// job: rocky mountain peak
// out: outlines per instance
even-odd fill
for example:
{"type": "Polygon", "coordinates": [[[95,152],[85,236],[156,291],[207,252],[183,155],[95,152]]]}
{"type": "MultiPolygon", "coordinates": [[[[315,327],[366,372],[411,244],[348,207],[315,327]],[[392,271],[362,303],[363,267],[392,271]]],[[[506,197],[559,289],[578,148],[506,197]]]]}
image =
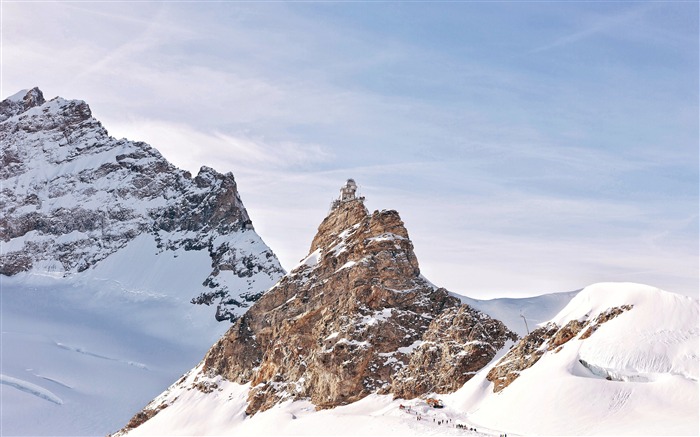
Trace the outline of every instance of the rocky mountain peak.
{"type": "Polygon", "coordinates": [[[318,230],[312,241],[309,254],[321,248],[328,246],[331,241],[339,238],[339,236],[367,218],[370,214],[362,201],[358,199],[345,202],[332,208],[329,213],[319,226],[318,230]]]}
{"type": "MultiPolygon", "coordinates": [[[[422,277],[409,235],[398,213],[392,210],[368,212],[361,198],[355,196],[354,181],[349,180],[319,227],[307,256],[254,304],[209,351],[193,376],[181,380],[179,389],[197,389],[207,393],[214,389],[217,377],[251,386],[246,413],[254,414],[287,399],[309,399],[319,408],[329,408],[354,402],[372,393],[394,394],[399,397],[414,397],[433,392],[449,392],[459,387],[492,359],[508,340],[517,338],[503,324],[460,302],[443,288],[436,287],[422,277]]],[[[129,427],[134,427],[177,400],[166,393],[154,401],[135,417],[129,427]]]]}
{"type": "Polygon", "coordinates": [[[34,107],[42,105],[46,102],[42,92],[37,86],[29,90],[23,90],[8,98],[0,102],[0,122],[12,117],[20,114],[34,107]]]}

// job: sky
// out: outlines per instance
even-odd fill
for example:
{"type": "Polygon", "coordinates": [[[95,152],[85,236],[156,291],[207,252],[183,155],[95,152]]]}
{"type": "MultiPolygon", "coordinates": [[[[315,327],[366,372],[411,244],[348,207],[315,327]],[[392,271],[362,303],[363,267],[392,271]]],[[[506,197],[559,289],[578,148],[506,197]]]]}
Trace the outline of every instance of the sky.
{"type": "Polygon", "coordinates": [[[317,228],[346,178],[355,178],[369,210],[397,209],[408,228],[423,274],[435,284],[461,294],[483,299],[576,290],[596,282],[638,282],[689,295],[698,296],[699,130],[699,2],[525,2],[355,2],[1,2],[1,97],[38,85],[46,96],[85,100],[112,136],[148,142],[176,165],[195,174],[203,164],[233,174],[256,229],[289,270],[305,257],[317,228]]]}

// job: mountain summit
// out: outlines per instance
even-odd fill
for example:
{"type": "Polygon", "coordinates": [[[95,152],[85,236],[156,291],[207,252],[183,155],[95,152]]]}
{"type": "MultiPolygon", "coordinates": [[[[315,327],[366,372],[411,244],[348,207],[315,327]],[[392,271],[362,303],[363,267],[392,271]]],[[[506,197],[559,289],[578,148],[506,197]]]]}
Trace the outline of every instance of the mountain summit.
{"type": "Polygon", "coordinates": [[[20,114],[34,107],[42,105],[46,102],[45,101],[43,94],[39,88],[35,87],[30,90],[22,90],[15,94],[0,102],[0,122],[7,120],[7,119],[20,114]]]}
{"type": "Polygon", "coordinates": [[[11,435],[101,435],[122,425],[138,409],[198,362],[211,345],[226,331],[227,327],[284,274],[277,258],[256,232],[242,201],[234,175],[203,166],[195,176],[172,165],[154,148],[144,142],[112,138],[84,101],[57,97],[47,101],[39,88],[24,90],[0,102],[0,272],[2,336],[1,373],[2,432],[11,435]]]}
{"type": "Polygon", "coordinates": [[[490,361],[509,339],[516,340],[516,336],[500,322],[465,305],[442,288],[437,288],[422,277],[409,235],[397,212],[392,210],[368,212],[361,197],[355,197],[355,181],[349,180],[318,229],[308,255],[250,308],[209,351],[200,365],[134,417],[126,428],[130,430],[177,401],[177,392],[193,388],[207,394],[217,389],[216,377],[250,386],[246,414],[252,415],[288,399],[308,399],[318,408],[329,408],[354,402],[376,392],[410,398],[432,392],[444,393],[455,390],[490,361]]]}
{"type": "Polygon", "coordinates": [[[208,272],[201,272],[201,287],[191,290],[192,302],[217,306],[216,317],[220,320],[233,320],[284,273],[273,253],[254,231],[250,218],[241,201],[235,180],[231,173],[222,174],[204,166],[195,177],[167,162],[158,151],[145,143],[110,137],[84,101],[55,98],[47,102],[38,87],[16,94],[0,103],[1,180],[0,202],[3,212],[0,222],[0,239],[4,242],[0,258],[0,274],[10,276],[23,272],[41,272],[56,275],[74,275],[94,267],[138,238],[153,239],[153,251],[166,254],[179,248],[207,253],[211,264],[208,272]]]}

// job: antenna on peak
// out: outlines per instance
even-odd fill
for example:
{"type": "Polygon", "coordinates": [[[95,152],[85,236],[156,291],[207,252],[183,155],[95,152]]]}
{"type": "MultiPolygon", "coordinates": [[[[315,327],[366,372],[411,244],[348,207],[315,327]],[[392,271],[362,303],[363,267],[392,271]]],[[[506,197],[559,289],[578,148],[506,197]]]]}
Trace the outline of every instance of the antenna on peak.
{"type": "Polygon", "coordinates": [[[522,317],[525,323],[527,333],[529,336],[529,329],[526,318],[525,317],[522,312],[521,310],[520,315],[520,317],[522,317]]]}

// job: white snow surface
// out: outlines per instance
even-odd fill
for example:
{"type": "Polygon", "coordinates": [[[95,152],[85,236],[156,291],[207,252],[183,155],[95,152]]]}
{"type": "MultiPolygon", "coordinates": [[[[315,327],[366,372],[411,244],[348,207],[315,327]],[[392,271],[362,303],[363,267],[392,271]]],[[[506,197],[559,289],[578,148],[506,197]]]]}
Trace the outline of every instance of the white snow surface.
{"type": "Polygon", "coordinates": [[[1,368],[2,435],[104,435],[120,428],[139,410],[183,373],[194,366],[231,324],[216,322],[209,307],[189,303],[194,291],[200,289],[203,273],[211,270],[211,260],[207,251],[187,251],[183,249],[158,251],[153,236],[144,234],[131,241],[125,248],[111,255],[92,269],[65,278],[63,268],[54,273],[44,268],[10,277],[0,276],[0,310],[2,351],[1,368]]]}
{"type": "Polygon", "coordinates": [[[29,91],[29,89],[24,89],[19,91],[11,96],[8,97],[4,100],[8,100],[14,102],[21,102],[27,94],[29,91]]]}
{"type": "MultiPolygon", "coordinates": [[[[249,386],[231,383],[218,377],[213,379],[201,376],[199,367],[192,370],[184,383],[174,385],[150,405],[156,406],[166,402],[169,406],[127,435],[402,435],[651,435],[698,435],[698,300],[637,284],[605,283],[586,287],[550,320],[560,324],[583,317],[591,318],[612,307],[629,304],[635,307],[604,324],[587,340],[572,339],[557,353],[549,352],[504,390],[496,394],[485,376],[498,359],[479,372],[458,391],[449,395],[438,395],[445,403],[445,409],[432,409],[422,400],[394,400],[389,396],[371,395],[356,403],[318,412],[309,401],[288,401],[250,417],[244,414],[249,386]],[[585,367],[578,360],[582,358],[604,368],[643,373],[654,377],[647,380],[608,380],[585,367]],[[217,387],[210,395],[189,387],[196,379],[215,383],[217,387]],[[455,428],[456,423],[478,431],[455,428]]],[[[544,296],[541,300],[545,306],[559,300],[544,296]]],[[[501,312],[517,306],[512,298],[501,312]]]]}
{"type": "Polygon", "coordinates": [[[627,304],[633,305],[632,309],[605,323],[589,339],[581,340],[575,338],[566,343],[558,353],[548,352],[532,367],[523,371],[513,383],[498,394],[493,393],[492,384],[485,379],[488,368],[481,372],[457,392],[448,397],[450,404],[468,413],[471,419],[484,426],[498,427],[508,433],[550,435],[698,435],[698,300],[639,284],[625,283],[602,283],[587,287],[551,320],[561,326],[571,320],[585,318],[592,319],[605,310],[627,304]],[[610,373],[602,374],[585,367],[579,359],[610,373]]]}
{"type": "Polygon", "coordinates": [[[493,431],[482,429],[478,432],[471,432],[453,427],[458,423],[467,424],[466,414],[447,408],[441,410],[433,409],[421,400],[408,401],[402,400],[392,400],[392,396],[371,395],[355,403],[329,410],[316,411],[314,405],[307,401],[286,401],[266,411],[250,417],[245,415],[246,399],[250,386],[233,383],[219,378],[208,378],[200,375],[201,365],[188,374],[184,383],[172,387],[165,393],[153,401],[154,407],[165,401],[177,399],[175,403],[163,409],[153,418],[126,434],[132,436],[240,435],[250,436],[313,435],[317,436],[336,435],[353,436],[358,435],[385,436],[431,435],[496,435],[493,431]],[[190,387],[195,382],[217,387],[212,392],[206,394],[190,387]],[[437,421],[452,419],[452,422],[439,425],[437,421]],[[410,408],[400,409],[400,404],[410,408]]]}

